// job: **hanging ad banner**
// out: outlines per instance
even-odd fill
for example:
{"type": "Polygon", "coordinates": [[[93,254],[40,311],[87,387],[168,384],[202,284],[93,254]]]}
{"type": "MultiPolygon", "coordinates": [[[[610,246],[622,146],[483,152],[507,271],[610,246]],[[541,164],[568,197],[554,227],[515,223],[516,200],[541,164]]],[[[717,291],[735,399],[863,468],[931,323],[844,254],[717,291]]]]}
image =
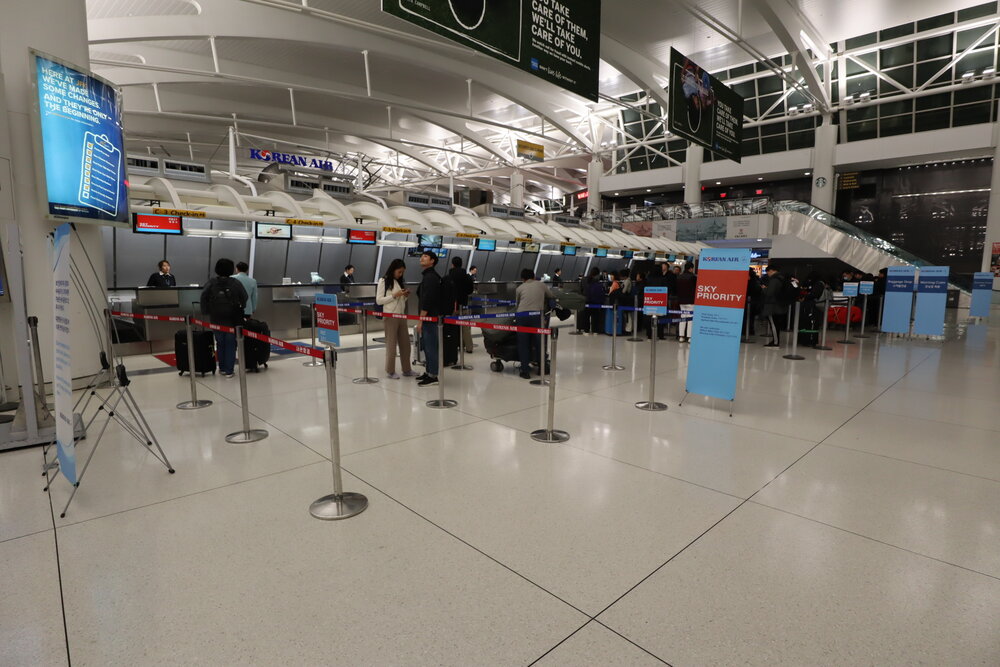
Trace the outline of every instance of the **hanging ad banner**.
{"type": "Polygon", "coordinates": [[[703,250],[700,256],[694,311],[693,330],[685,391],[732,401],[735,397],[747,283],[747,269],[750,263],[750,249],[732,249],[728,250],[703,250]]]}
{"type": "Polygon", "coordinates": [[[670,105],[668,116],[669,130],[725,158],[740,162],[742,145],[744,99],[689,59],[671,48],[669,99],[670,105]]]}
{"type": "Polygon", "coordinates": [[[108,82],[87,72],[33,51],[33,74],[36,92],[36,126],[40,140],[41,158],[38,162],[44,209],[50,218],[127,223],[129,218],[120,91],[108,82]]]}
{"type": "Polygon", "coordinates": [[[911,266],[895,266],[888,268],[885,297],[883,307],[882,331],[888,333],[909,334],[914,292],[916,269],[911,266]]]}
{"type": "Polygon", "coordinates": [[[917,289],[916,311],[914,319],[914,333],[918,335],[937,336],[944,336],[944,324],[950,267],[940,266],[925,266],[920,268],[917,289]]]}
{"type": "Polygon", "coordinates": [[[993,282],[994,274],[987,272],[978,272],[973,274],[973,283],[969,317],[988,317],[991,305],[993,282]]]}
{"type": "Polygon", "coordinates": [[[333,294],[316,294],[315,299],[317,338],[320,343],[336,347],[340,345],[339,319],[337,295],[333,294]]]}
{"type": "Polygon", "coordinates": [[[383,11],[512,65],[593,101],[598,101],[598,82],[600,55],[601,0],[382,0],[383,11]]]}
{"type": "Polygon", "coordinates": [[[69,222],[55,229],[53,249],[54,292],[54,311],[53,315],[54,329],[54,397],[56,420],[57,457],[61,472],[71,484],[77,484],[73,410],[72,367],[70,329],[70,288],[71,280],[70,259],[71,243],[69,222]]]}

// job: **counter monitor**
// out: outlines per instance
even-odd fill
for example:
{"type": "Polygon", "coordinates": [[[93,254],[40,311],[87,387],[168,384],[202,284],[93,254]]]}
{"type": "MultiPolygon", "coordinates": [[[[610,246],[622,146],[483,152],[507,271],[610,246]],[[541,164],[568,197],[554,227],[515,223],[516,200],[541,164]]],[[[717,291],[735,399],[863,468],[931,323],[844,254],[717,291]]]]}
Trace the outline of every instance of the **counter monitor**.
{"type": "Polygon", "coordinates": [[[292,229],[291,225],[272,223],[267,223],[257,222],[255,228],[255,235],[257,239],[269,239],[290,240],[292,237],[292,229]]]}
{"type": "Polygon", "coordinates": [[[372,245],[376,244],[377,236],[377,232],[373,230],[348,230],[348,243],[353,244],[359,244],[372,245]]]}
{"type": "Polygon", "coordinates": [[[496,240],[492,239],[477,239],[476,246],[476,250],[487,251],[495,251],[496,247],[496,240]]]}
{"type": "Polygon", "coordinates": [[[177,216],[150,214],[135,213],[133,216],[133,231],[136,233],[147,233],[160,234],[179,235],[183,234],[183,220],[181,216],[177,216]]]}

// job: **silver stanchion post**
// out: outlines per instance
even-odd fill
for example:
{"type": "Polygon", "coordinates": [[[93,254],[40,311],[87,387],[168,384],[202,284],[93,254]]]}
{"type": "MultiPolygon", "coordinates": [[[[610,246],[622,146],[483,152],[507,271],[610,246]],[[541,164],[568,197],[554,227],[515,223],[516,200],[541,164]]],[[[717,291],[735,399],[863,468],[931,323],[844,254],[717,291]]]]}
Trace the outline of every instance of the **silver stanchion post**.
{"type": "Polygon", "coordinates": [[[633,315],[632,336],[626,340],[630,342],[641,342],[645,340],[641,338],[639,334],[639,299],[638,294],[634,295],[633,315]]]}
{"type": "Polygon", "coordinates": [[[260,441],[268,437],[268,431],[261,429],[251,429],[248,402],[246,377],[245,346],[242,326],[236,326],[238,375],[240,386],[243,429],[229,434],[224,438],[227,442],[235,444],[242,444],[260,441]]]}
{"type": "MultiPolygon", "coordinates": [[[[314,349],[317,347],[317,321],[316,306],[314,302],[310,307],[311,315],[311,344],[314,349]]],[[[323,366],[323,362],[315,358],[311,358],[302,364],[307,367],[316,367],[323,366]]]]}
{"type": "Polygon", "coordinates": [[[744,334],[741,343],[745,344],[749,344],[753,342],[749,333],[750,322],[753,312],[750,297],[746,297],[745,312],[744,334]]]}
{"type": "Polygon", "coordinates": [[[879,307],[878,328],[879,332],[882,332],[882,328],[884,312],[884,294],[879,295],[879,307]]]}
{"type": "Polygon", "coordinates": [[[353,379],[353,384],[374,384],[378,382],[377,378],[369,377],[368,370],[368,311],[359,307],[362,329],[363,344],[362,349],[363,373],[362,377],[353,379]]]}
{"type": "MultiPolygon", "coordinates": [[[[546,379],[545,364],[546,348],[545,341],[545,337],[539,334],[539,345],[540,349],[539,356],[539,378],[530,381],[530,384],[536,386],[547,386],[551,383],[546,379]]],[[[544,310],[540,315],[539,329],[545,329],[545,315],[544,310]]]]}
{"type": "MultiPolygon", "coordinates": [[[[655,401],[656,354],[657,335],[651,336],[650,365],[650,372],[648,400],[638,402],[634,405],[639,409],[647,411],[666,411],[668,405],[655,401]]],[[[652,324],[654,331],[658,323],[658,317],[654,315],[652,318],[652,324]]]]}
{"type": "Polygon", "coordinates": [[[617,363],[617,324],[617,304],[614,304],[612,308],[612,340],[611,363],[602,367],[607,371],[616,371],[625,370],[625,368],[617,363]]]}
{"type": "Polygon", "coordinates": [[[193,339],[192,316],[186,316],[186,330],[187,352],[189,371],[191,400],[179,403],[176,407],[183,410],[189,410],[198,409],[210,406],[213,404],[211,400],[199,400],[197,396],[197,383],[195,377],[195,357],[193,339]]]}
{"type": "MultiPolygon", "coordinates": [[[[465,364],[465,346],[463,341],[464,335],[464,328],[460,329],[459,344],[459,359],[458,364],[451,366],[452,370],[467,371],[473,370],[473,367],[465,364]]],[[[466,306],[460,306],[459,309],[460,314],[467,315],[470,313],[470,308],[466,306]]]]}
{"type": "Polygon", "coordinates": [[[35,379],[35,391],[38,397],[36,404],[37,408],[36,412],[39,416],[39,421],[49,418],[52,416],[48,406],[43,371],[42,356],[38,332],[38,320],[37,316],[28,316],[28,322],[33,356],[35,379]]]}
{"type": "Polygon", "coordinates": [[[557,344],[558,332],[555,328],[551,331],[551,370],[549,382],[548,408],[546,428],[533,431],[530,436],[536,441],[550,443],[559,443],[568,441],[570,437],[566,431],[554,429],[554,423],[556,388],[557,354],[557,344]]]}
{"type": "Polygon", "coordinates": [[[444,335],[445,317],[439,317],[438,346],[438,372],[439,398],[425,402],[427,406],[436,409],[447,409],[456,407],[458,403],[454,400],[450,399],[445,399],[444,394],[444,347],[443,343],[444,335]]]}
{"type": "Polygon", "coordinates": [[[804,360],[805,358],[797,353],[798,345],[798,341],[800,320],[801,302],[796,300],[795,304],[792,337],[792,349],[791,353],[783,356],[784,359],[793,360],[804,360]]]}
{"type": "Polygon", "coordinates": [[[822,331],[821,338],[818,345],[814,346],[814,349],[824,351],[829,351],[834,349],[826,345],[827,336],[830,302],[828,301],[824,301],[822,331]]]}
{"type": "Polygon", "coordinates": [[[860,333],[856,334],[854,338],[866,339],[871,337],[865,334],[865,329],[867,317],[868,300],[868,296],[866,293],[864,296],[862,312],[862,316],[860,329],[860,333]]]}
{"type": "Polygon", "coordinates": [[[314,518],[325,520],[336,520],[349,518],[361,513],[368,507],[368,500],[363,494],[343,491],[339,429],[339,419],[335,377],[336,353],[332,348],[324,352],[324,365],[326,366],[329,424],[334,493],[320,498],[311,503],[309,511],[314,518]]]}
{"type": "Polygon", "coordinates": [[[842,344],[855,344],[850,335],[851,320],[853,309],[853,297],[849,297],[848,300],[847,312],[845,320],[845,339],[836,342],[842,344]]]}

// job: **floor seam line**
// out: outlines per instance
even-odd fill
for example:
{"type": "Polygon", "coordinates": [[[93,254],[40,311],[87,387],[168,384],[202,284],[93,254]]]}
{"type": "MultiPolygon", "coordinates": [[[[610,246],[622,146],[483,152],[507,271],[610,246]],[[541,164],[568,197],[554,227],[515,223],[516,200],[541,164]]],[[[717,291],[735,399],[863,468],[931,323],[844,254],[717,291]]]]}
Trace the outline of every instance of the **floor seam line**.
{"type": "Polygon", "coordinates": [[[657,655],[615,629],[604,623],[599,618],[595,618],[594,622],[640,649],[656,659],[672,667],[671,663],[657,655]]]}
{"type": "Polygon", "coordinates": [[[848,451],[860,453],[878,457],[893,461],[911,464],[935,470],[952,473],[986,481],[994,482],[1000,484],[1000,479],[991,478],[942,467],[883,454],[841,445],[825,443],[824,446],[836,448],[848,451]]]}
{"type": "Polygon", "coordinates": [[[582,630],[593,622],[595,622],[594,618],[589,618],[586,622],[546,651],[539,657],[529,663],[527,667],[532,667],[544,658],[581,631],[582,630]]]}
{"type": "Polygon", "coordinates": [[[58,536],[58,529],[54,507],[52,501],[51,486],[51,482],[48,482],[48,473],[45,467],[47,460],[46,452],[47,448],[42,448],[43,460],[43,470],[45,474],[47,482],[45,489],[50,509],[50,516],[52,524],[52,531],[56,561],[58,586],[59,586],[60,603],[66,651],[67,665],[71,667],[72,662],[68,628],[68,620],[66,612],[66,607],[65,594],[62,575],[61,561],[58,536]]]}

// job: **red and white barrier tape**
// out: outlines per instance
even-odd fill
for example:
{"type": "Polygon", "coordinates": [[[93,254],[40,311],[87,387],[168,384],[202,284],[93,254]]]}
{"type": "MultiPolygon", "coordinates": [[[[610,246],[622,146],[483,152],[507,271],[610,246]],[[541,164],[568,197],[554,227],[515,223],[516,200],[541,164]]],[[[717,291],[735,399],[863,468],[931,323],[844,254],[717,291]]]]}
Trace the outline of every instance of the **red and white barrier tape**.
{"type": "Polygon", "coordinates": [[[446,318],[444,323],[461,326],[521,333],[551,335],[553,329],[547,328],[542,328],[526,327],[513,325],[491,324],[480,322],[465,320],[459,320],[451,318],[446,318]]]}
{"type": "Polygon", "coordinates": [[[185,323],[187,319],[183,316],[162,316],[134,313],[114,311],[111,311],[110,314],[115,317],[134,319],[161,321],[185,323]]]}
{"type": "Polygon", "coordinates": [[[204,327],[214,331],[225,333],[235,333],[235,328],[222,325],[218,325],[192,318],[192,324],[204,327]]]}
{"type": "Polygon", "coordinates": [[[243,329],[243,333],[244,337],[254,339],[294,352],[319,359],[324,359],[324,351],[305,345],[291,343],[269,336],[243,329]]]}

